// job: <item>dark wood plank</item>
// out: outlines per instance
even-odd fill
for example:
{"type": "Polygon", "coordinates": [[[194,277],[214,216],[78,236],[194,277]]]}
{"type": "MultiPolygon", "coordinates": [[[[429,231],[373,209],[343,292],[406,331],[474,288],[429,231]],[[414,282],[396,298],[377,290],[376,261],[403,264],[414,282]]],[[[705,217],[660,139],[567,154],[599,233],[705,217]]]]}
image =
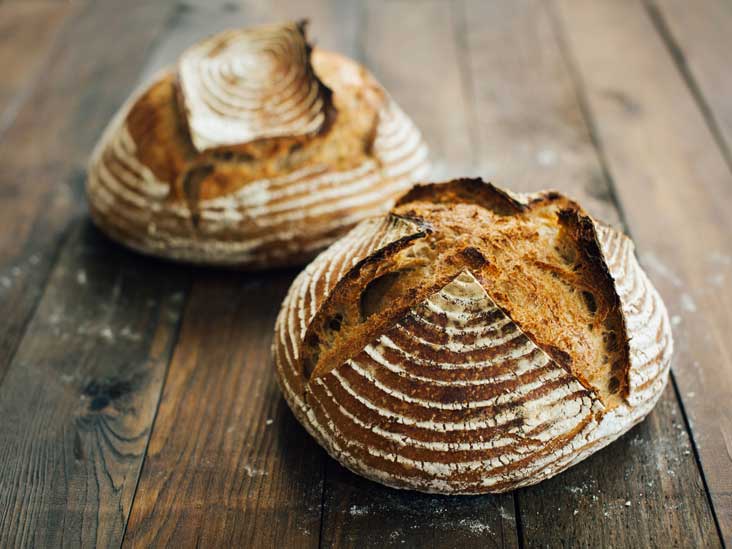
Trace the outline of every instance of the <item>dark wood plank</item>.
{"type": "Polygon", "coordinates": [[[652,16],[702,109],[709,125],[725,155],[728,165],[732,166],[732,76],[729,56],[732,49],[732,4],[725,0],[699,0],[692,3],[682,0],[647,0],[652,16]]]}
{"type": "Polygon", "coordinates": [[[673,369],[685,410],[693,430],[693,437],[724,539],[732,542],[732,411],[727,404],[732,401],[732,356],[730,345],[732,294],[732,245],[729,238],[732,228],[728,207],[732,200],[732,175],[700,111],[643,6],[634,0],[593,4],[564,0],[558,3],[558,13],[583,85],[583,90],[594,127],[629,226],[641,252],[640,256],[665,298],[675,325],[676,348],[673,369]]]}
{"type": "Polygon", "coordinates": [[[63,24],[78,6],[70,3],[47,0],[33,0],[24,2],[0,3],[0,66],[4,70],[0,84],[0,135],[7,128],[34,82],[38,79],[59,31],[63,24]]]}
{"type": "MultiPolygon", "coordinates": [[[[270,347],[275,317],[295,272],[249,274],[196,272],[179,342],[174,354],[125,539],[125,545],[144,546],[179,543],[209,546],[316,547],[319,542],[325,454],[296,422],[277,389],[271,364],[270,347]]],[[[192,4],[180,15],[175,27],[154,52],[152,66],[172,62],[184,47],[203,35],[226,27],[289,19],[302,15],[303,6],[296,2],[256,3],[246,2],[237,9],[227,1],[192,4]]],[[[335,23],[335,13],[344,13],[343,2],[307,2],[313,21],[332,21],[333,27],[321,28],[323,42],[337,45],[344,35],[335,23]]]]}
{"type": "Polygon", "coordinates": [[[83,220],[83,167],[93,144],[110,115],[129,92],[145,54],[171,14],[170,7],[140,2],[97,2],[81,8],[60,35],[45,76],[5,134],[0,151],[1,181],[4,230],[0,239],[2,342],[0,349],[0,433],[2,460],[0,467],[0,546],[103,546],[119,544],[130,506],[172,345],[182,294],[176,288],[183,285],[179,268],[145,262],[106,241],[83,220]]]}
{"type": "MultiPolygon", "coordinates": [[[[365,3],[365,20],[361,23],[363,60],[422,129],[429,144],[436,164],[433,175],[434,180],[474,173],[474,126],[469,122],[472,115],[467,66],[457,44],[464,30],[450,3],[437,0],[417,3],[403,0],[391,0],[365,3]]],[[[332,460],[328,460],[321,545],[343,547],[517,547],[517,537],[513,495],[471,497],[444,497],[393,490],[360,478],[341,467],[332,460]]]]}
{"type": "MultiPolygon", "coordinates": [[[[596,216],[617,225],[621,217],[585,121],[568,64],[564,58],[548,11],[539,0],[488,3],[472,0],[465,2],[466,52],[475,86],[476,122],[481,130],[479,150],[482,164],[498,183],[527,192],[552,187],[575,197],[596,216]]],[[[691,545],[705,536],[715,536],[715,528],[677,400],[670,389],[646,423],[596,455],[553,479],[517,493],[523,543],[527,546],[560,546],[565,543],[582,546],[604,546],[691,545]]]]}
{"type": "Polygon", "coordinates": [[[52,274],[42,300],[0,389],[0,547],[116,546],[121,541],[176,329],[183,294],[172,290],[181,274],[171,265],[144,262],[108,242],[86,222],[78,222],[71,237],[78,244],[65,248],[52,274]]]}
{"type": "Polygon", "coordinates": [[[294,419],[280,395],[271,371],[270,346],[275,317],[294,273],[284,272],[264,276],[214,272],[198,275],[186,310],[179,343],[173,358],[124,543],[137,548],[174,544],[208,547],[318,547],[322,490],[323,453],[294,419]]]}
{"type": "Polygon", "coordinates": [[[345,469],[333,460],[328,460],[321,547],[379,548],[388,547],[482,547],[518,547],[513,497],[509,496],[442,496],[395,490],[363,479],[345,469]]]}

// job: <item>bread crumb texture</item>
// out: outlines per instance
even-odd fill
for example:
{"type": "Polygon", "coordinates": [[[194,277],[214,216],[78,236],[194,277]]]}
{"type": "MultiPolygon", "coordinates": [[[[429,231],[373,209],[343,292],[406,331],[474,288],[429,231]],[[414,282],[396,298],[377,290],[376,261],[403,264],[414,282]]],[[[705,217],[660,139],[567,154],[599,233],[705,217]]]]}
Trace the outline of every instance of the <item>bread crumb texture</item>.
{"type": "Polygon", "coordinates": [[[93,219],[110,236],[139,251],[174,259],[254,269],[304,263],[359,221],[389,210],[395,198],[428,172],[427,148],[417,128],[372,76],[359,64],[335,53],[309,47],[303,22],[222,32],[192,46],[182,54],[176,67],[163,71],[123,106],[103,134],[90,161],[87,189],[93,219]]]}
{"type": "Polygon", "coordinates": [[[501,492],[541,481],[576,463],[624,433],[649,413],[666,384],[673,344],[665,305],[636,260],[630,239],[589,217],[579,204],[554,191],[520,196],[475,179],[463,179],[439,184],[418,185],[401,198],[387,215],[363,221],[319,256],[296,278],[281,308],[273,348],[278,381],[296,417],[333,457],[359,474],[394,487],[455,494],[501,492]]]}

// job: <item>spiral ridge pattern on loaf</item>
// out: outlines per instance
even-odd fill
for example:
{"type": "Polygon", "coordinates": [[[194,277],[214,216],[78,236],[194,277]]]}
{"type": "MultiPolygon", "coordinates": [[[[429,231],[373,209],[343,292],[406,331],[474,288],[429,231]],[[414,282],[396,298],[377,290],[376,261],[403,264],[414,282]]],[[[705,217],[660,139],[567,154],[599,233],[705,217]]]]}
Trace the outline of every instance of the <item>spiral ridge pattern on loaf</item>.
{"type": "Polygon", "coordinates": [[[294,281],[284,301],[276,324],[273,354],[277,377],[287,402],[302,424],[334,458],[355,472],[393,487],[443,493],[501,492],[538,482],[569,467],[617,438],[646,416],[659,398],[667,381],[672,345],[668,316],[660,297],[636,260],[630,239],[611,228],[595,223],[598,244],[616,287],[630,338],[629,395],[624,403],[609,410],[595,392],[535,344],[492,299],[479,279],[467,268],[438,291],[419,303],[361,350],[339,366],[308,379],[303,375],[301,361],[305,336],[312,321],[337,284],[356,265],[419,230],[416,225],[400,217],[388,216],[363,222],[315,259],[294,281]]]}
{"type": "Polygon", "coordinates": [[[190,133],[194,146],[200,151],[215,147],[240,143],[260,138],[317,133],[325,123],[330,91],[315,77],[307,58],[309,53],[301,25],[294,24],[271,26],[244,31],[234,30],[220,33],[188,49],[181,58],[179,65],[179,75],[183,100],[186,108],[190,133]]]}

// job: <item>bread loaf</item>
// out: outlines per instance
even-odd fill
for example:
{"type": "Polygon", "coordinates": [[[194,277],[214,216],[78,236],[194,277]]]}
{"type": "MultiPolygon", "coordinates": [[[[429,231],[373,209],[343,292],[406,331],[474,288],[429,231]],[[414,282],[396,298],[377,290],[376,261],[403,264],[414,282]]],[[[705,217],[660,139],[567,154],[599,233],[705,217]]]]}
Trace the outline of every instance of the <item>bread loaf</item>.
{"type": "Polygon", "coordinates": [[[619,232],[590,218],[578,204],[556,192],[517,195],[477,180],[466,179],[414,187],[386,215],[362,222],[320,255],[296,278],[283,304],[276,325],[273,352],[279,386],[294,414],[330,455],[355,472],[390,486],[450,494],[502,492],[549,478],[615,440],[649,413],[666,385],[672,349],[670,325],[664,304],[635,258],[632,241],[619,232]]]}
{"type": "Polygon", "coordinates": [[[126,103],[104,132],[90,162],[87,190],[93,221],[111,237],[136,250],[173,259],[253,269],[304,263],[361,219],[387,211],[396,197],[427,173],[427,150],[418,130],[374,78],[357,63],[337,54],[317,49],[311,51],[302,23],[224,32],[198,43],[182,54],[176,67],[164,71],[126,103]]]}

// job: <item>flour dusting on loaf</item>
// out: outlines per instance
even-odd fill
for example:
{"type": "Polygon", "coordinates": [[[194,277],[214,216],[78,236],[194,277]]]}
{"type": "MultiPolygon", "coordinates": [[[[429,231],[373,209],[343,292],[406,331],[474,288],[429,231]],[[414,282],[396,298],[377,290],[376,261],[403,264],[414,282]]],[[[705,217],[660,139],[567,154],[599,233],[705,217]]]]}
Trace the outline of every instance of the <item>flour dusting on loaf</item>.
{"type": "Polygon", "coordinates": [[[193,144],[200,151],[219,146],[234,145],[261,138],[315,134],[326,124],[331,92],[316,77],[307,58],[309,51],[302,24],[280,26],[269,26],[243,31],[229,31],[218,34],[191,47],[181,56],[179,67],[180,90],[193,144]]]}
{"type": "Polygon", "coordinates": [[[87,189],[93,220],[111,237],[139,251],[172,259],[253,269],[304,263],[362,219],[385,212],[397,197],[428,172],[427,148],[418,130],[388,94],[362,66],[338,54],[309,47],[302,22],[223,32],[200,42],[183,53],[176,67],[163,71],[127,101],[107,127],[90,160],[87,189]]]}
{"type": "Polygon", "coordinates": [[[457,180],[450,183],[418,186],[401,199],[389,214],[362,222],[320,255],[294,280],[277,320],[273,351],[276,373],[285,398],[300,422],[335,459],[359,474],[394,487],[453,494],[501,492],[536,483],[563,470],[619,437],[649,413],[667,382],[672,346],[669,321],[662,300],[637,262],[629,238],[591,219],[578,204],[555,192],[521,195],[509,193],[478,180],[457,180]]]}

